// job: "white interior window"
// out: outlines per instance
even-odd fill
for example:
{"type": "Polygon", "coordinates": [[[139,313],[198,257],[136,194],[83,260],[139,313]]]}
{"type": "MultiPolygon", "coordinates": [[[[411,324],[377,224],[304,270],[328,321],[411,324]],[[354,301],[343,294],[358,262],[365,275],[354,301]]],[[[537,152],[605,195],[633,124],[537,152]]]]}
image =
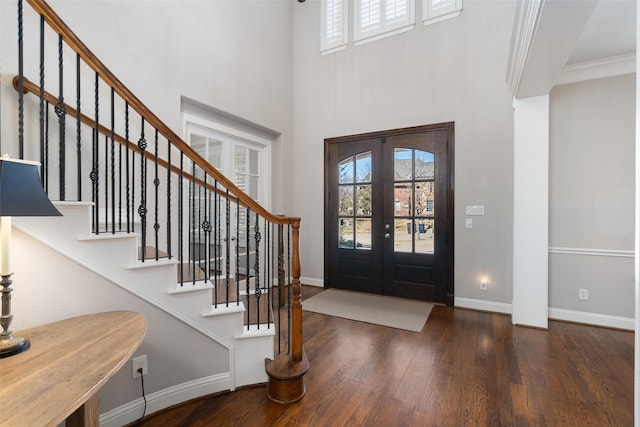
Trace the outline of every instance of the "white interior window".
{"type": "Polygon", "coordinates": [[[354,28],[354,38],[356,45],[375,40],[412,29],[415,23],[415,0],[355,0],[354,5],[355,11],[354,28]]]}
{"type": "Polygon", "coordinates": [[[348,19],[348,0],[322,0],[321,5],[321,51],[323,54],[338,51],[346,48],[348,31],[347,25],[348,19]]]}
{"type": "Polygon", "coordinates": [[[425,25],[427,25],[458,16],[462,10],[462,0],[423,0],[423,20],[425,25]]]}

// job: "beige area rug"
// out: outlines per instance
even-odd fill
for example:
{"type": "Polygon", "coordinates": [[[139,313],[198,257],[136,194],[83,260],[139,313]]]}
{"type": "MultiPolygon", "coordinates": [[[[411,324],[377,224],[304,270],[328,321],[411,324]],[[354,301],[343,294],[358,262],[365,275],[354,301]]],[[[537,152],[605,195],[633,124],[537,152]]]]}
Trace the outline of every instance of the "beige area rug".
{"type": "Polygon", "coordinates": [[[302,304],[303,310],[353,320],[416,332],[421,332],[434,305],[426,302],[389,297],[332,289],[328,289],[303,301],[302,304]]]}

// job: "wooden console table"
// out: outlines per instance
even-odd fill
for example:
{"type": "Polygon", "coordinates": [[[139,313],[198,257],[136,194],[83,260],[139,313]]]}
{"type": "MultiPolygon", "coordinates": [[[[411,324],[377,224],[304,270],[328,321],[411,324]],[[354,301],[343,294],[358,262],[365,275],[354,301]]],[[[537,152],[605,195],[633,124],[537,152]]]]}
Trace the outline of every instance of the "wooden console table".
{"type": "Polygon", "coordinates": [[[25,426],[56,426],[66,419],[66,426],[98,426],[98,391],[128,360],[141,343],[146,332],[146,321],[141,314],[125,311],[117,311],[81,316],[14,333],[31,341],[31,348],[22,353],[0,360],[0,427],[25,426]]]}

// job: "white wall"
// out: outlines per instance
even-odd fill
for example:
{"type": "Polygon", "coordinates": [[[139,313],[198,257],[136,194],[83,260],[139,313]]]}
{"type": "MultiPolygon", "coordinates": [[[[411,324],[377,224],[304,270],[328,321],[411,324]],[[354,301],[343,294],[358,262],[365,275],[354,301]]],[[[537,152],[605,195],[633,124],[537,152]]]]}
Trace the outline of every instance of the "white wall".
{"type": "Polygon", "coordinates": [[[554,308],[634,318],[634,262],[633,258],[634,238],[635,74],[630,74],[553,87],[550,99],[550,215],[549,238],[550,253],[549,290],[549,306],[554,308]],[[589,289],[589,301],[578,300],[578,288],[589,289]]]}
{"type": "MultiPolygon", "coordinates": [[[[129,310],[143,314],[147,322],[147,335],[135,355],[147,354],[149,373],[145,378],[145,389],[148,394],[190,381],[229,371],[229,357],[228,350],[167,314],[81,266],[14,228],[12,242],[12,269],[15,273],[13,277],[12,310],[15,317],[10,329],[16,331],[79,315],[114,310],[129,310]]],[[[104,413],[119,406],[141,398],[140,381],[132,378],[131,367],[127,364],[102,388],[99,395],[100,413],[104,413]]]]}
{"type": "MultiPolygon", "coordinates": [[[[418,22],[412,31],[360,46],[349,45],[346,50],[325,56],[320,55],[320,1],[309,1],[294,5],[294,104],[293,188],[294,213],[302,216],[301,249],[303,275],[323,280],[323,142],[325,138],[455,120],[455,296],[510,303],[512,294],[513,120],[511,91],[505,82],[505,76],[514,10],[513,2],[465,0],[463,13],[457,18],[430,26],[418,22]],[[464,229],[465,205],[485,204],[487,215],[474,218],[474,229],[464,229]],[[481,292],[479,288],[481,276],[489,278],[489,292],[481,292]]],[[[421,2],[416,2],[416,16],[421,16],[421,2]]]]}

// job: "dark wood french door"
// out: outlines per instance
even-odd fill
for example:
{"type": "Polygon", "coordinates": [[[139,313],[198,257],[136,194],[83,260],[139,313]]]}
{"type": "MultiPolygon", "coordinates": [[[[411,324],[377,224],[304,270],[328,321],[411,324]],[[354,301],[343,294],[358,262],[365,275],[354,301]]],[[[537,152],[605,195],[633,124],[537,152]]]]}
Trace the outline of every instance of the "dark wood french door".
{"type": "Polygon", "coordinates": [[[453,305],[453,145],[454,123],[440,124],[335,138],[325,140],[325,286],[363,292],[430,301],[453,305]]]}

